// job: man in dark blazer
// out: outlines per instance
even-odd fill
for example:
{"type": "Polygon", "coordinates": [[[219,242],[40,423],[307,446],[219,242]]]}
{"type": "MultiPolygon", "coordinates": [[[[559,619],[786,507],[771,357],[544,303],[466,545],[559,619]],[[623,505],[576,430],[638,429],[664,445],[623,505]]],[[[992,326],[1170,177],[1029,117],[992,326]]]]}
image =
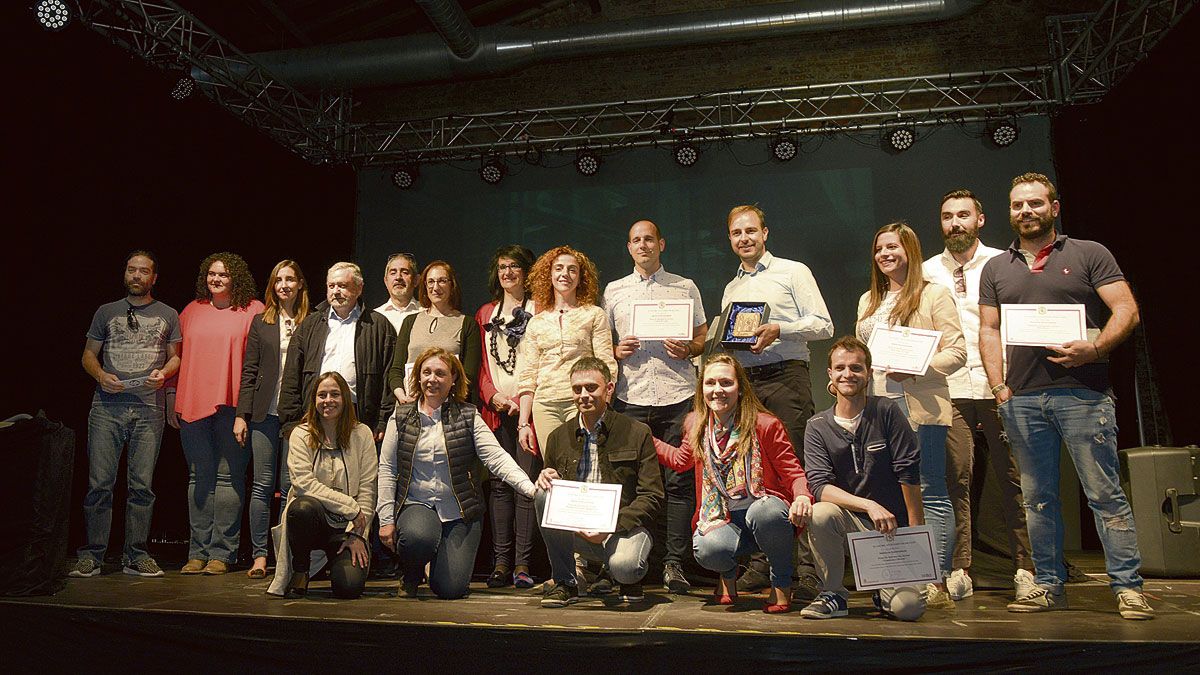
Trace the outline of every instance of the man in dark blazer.
{"type": "Polygon", "coordinates": [[[541,528],[552,567],[554,587],[547,591],[541,602],[542,607],[562,607],[578,601],[574,554],[606,564],[613,579],[620,584],[622,601],[631,602],[643,600],[642,583],[652,542],[649,529],[655,521],[664,502],[664,487],[649,427],[607,407],[615,386],[611,371],[603,361],[594,357],[584,357],[575,362],[570,371],[572,394],[578,413],[576,421],[566,423],[552,432],[543,451],[544,469],[538,477],[539,492],[534,502],[541,521],[553,480],[562,479],[583,482],[621,485],[621,500],[615,532],[604,533],[541,528]]]}
{"type": "Polygon", "coordinates": [[[350,386],[358,420],[373,429],[377,442],[381,440],[394,408],[394,400],[386,385],[387,369],[391,362],[396,333],[386,318],[377,312],[363,307],[360,301],[363,288],[361,269],[354,263],[338,262],[327,273],[327,298],[298,327],[289,344],[278,408],[284,437],[300,422],[319,375],[328,371],[338,371],[350,386]]]}

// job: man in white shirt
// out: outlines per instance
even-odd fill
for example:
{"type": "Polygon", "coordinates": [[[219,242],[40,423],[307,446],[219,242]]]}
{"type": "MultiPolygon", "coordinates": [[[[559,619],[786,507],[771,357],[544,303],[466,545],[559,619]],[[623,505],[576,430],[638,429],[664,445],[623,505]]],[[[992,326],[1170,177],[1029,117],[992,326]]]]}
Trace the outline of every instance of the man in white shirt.
{"type": "MultiPolygon", "coordinates": [[[[803,463],[803,444],[806,422],[814,413],[810,382],[808,342],[832,338],[834,330],[829,311],[811,272],[805,264],[771,255],[765,245],[769,233],[762,210],[752,204],[733,207],[727,218],[728,233],[732,249],[741,261],[734,278],[726,286],[721,301],[722,309],[732,302],[767,302],[770,309],[769,323],[762,324],[755,330],[756,340],[749,350],[732,351],[744,367],[756,394],[766,408],[784,423],[798,458],[803,463]]],[[[799,538],[796,570],[797,599],[804,602],[812,601],[821,589],[806,538],[799,538]]],[[[769,585],[764,558],[752,564],[738,584],[738,591],[752,591],[769,585]]]]}
{"type": "Polygon", "coordinates": [[[384,282],[389,296],[388,300],[374,309],[388,319],[398,334],[402,322],[408,316],[420,310],[420,304],[414,299],[416,272],[416,262],[414,256],[408,253],[395,253],[388,257],[385,267],[384,282]]]}
{"type": "Polygon", "coordinates": [[[972,500],[979,497],[971,494],[972,483],[982,484],[983,464],[990,464],[1001,495],[1004,522],[1009,536],[1010,551],[1017,568],[1015,582],[1018,598],[1034,586],[1033,567],[1020,486],[1020,475],[1002,430],[979,351],[979,304],[980,278],[986,262],[1002,251],[980,243],[978,235],[986,220],[979,200],[970,190],[957,188],[942,197],[940,209],[941,229],[945,243],[945,251],[923,262],[924,279],[945,286],[953,291],[967,348],[967,365],[947,377],[954,410],[953,423],[947,439],[947,480],[956,520],[956,544],[952,564],[955,569],[947,580],[948,591],[955,601],[973,595],[973,583],[969,575],[971,564],[972,500]],[[986,442],[986,452],[974,453],[973,435],[980,427],[986,442]],[[973,459],[977,456],[981,460],[977,470],[973,470],[973,459]]]}
{"type": "MultiPolygon", "coordinates": [[[[648,220],[639,220],[632,225],[628,233],[627,248],[634,264],[632,274],[607,284],[603,297],[615,343],[614,354],[620,365],[612,408],[649,426],[655,437],[677,446],[682,443],[683,421],[690,409],[696,386],[696,374],[691,359],[702,353],[707,325],[700,292],[692,280],[670,273],[662,267],[661,256],[667,244],[656,224],[648,220]],[[633,334],[631,319],[632,303],[659,300],[692,301],[691,340],[642,340],[633,334]]],[[[655,533],[652,557],[663,561],[663,583],[671,593],[686,594],[691,587],[681,568],[691,549],[691,521],[696,508],[694,471],[679,473],[664,467],[662,471],[667,506],[656,524],[666,529],[655,533]],[[659,550],[659,542],[665,542],[665,550],[659,550]]]]}

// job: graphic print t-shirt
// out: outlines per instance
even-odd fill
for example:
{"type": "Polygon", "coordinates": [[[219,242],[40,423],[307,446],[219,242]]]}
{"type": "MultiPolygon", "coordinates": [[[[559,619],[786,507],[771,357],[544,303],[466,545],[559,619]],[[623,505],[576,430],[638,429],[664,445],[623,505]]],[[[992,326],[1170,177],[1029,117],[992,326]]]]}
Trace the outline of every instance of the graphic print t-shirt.
{"type": "MultiPolygon", "coordinates": [[[[166,364],[168,344],[182,342],[178,313],[161,302],[154,301],[144,306],[132,306],[124,299],[102,306],[96,311],[86,338],[102,343],[100,358],[103,369],[124,380],[144,377],[166,364]],[[135,321],[130,322],[128,311],[132,308],[135,321]]],[[[160,407],[164,406],[164,394],[161,388],[155,391],[139,388],[133,391],[114,394],[104,393],[97,384],[94,402],[143,404],[160,407]]]]}

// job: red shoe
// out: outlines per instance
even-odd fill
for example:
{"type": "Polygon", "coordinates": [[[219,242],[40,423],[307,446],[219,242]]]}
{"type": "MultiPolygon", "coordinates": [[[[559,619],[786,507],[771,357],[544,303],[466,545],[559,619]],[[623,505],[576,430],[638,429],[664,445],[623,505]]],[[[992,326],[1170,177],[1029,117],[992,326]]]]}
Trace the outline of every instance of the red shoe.
{"type": "Polygon", "coordinates": [[[713,604],[720,605],[732,605],[736,602],[737,594],[722,594],[714,592],[711,601],[713,604]]]}
{"type": "Polygon", "coordinates": [[[790,611],[791,607],[790,588],[789,589],[773,589],[764,603],[763,612],[770,614],[782,614],[790,611]],[[782,603],[774,603],[769,599],[781,594],[775,593],[778,590],[783,590],[782,596],[787,600],[782,603]]]}

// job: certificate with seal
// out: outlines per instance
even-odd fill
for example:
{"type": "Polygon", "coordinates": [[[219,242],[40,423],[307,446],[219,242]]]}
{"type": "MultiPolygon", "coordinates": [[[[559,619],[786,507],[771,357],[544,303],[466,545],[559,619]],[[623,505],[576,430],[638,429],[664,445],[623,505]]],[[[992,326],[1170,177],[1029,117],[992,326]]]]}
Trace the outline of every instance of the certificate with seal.
{"type": "Polygon", "coordinates": [[[679,340],[688,341],[692,339],[694,324],[694,305],[691,299],[676,299],[672,300],[633,301],[630,311],[630,324],[632,335],[641,340],[679,340]]]}
{"type": "Polygon", "coordinates": [[[620,507],[622,486],[618,484],[606,484],[561,480],[554,480],[547,496],[545,508],[540,526],[555,529],[587,532],[610,533],[615,531],[620,507]]]}
{"type": "Polygon", "coordinates": [[[1085,306],[1081,304],[1001,304],[1001,326],[1004,343],[1011,346],[1038,346],[1042,347],[1059,346],[1068,342],[1086,339],[1086,319],[1085,306]]]}
{"type": "Polygon", "coordinates": [[[890,537],[876,531],[848,533],[847,537],[852,563],[856,589],[860,591],[903,586],[913,586],[942,580],[938,569],[932,532],[928,525],[898,528],[890,537]]]}
{"type": "Polygon", "coordinates": [[[901,326],[891,327],[877,323],[874,327],[868,342],[873,370],[886,370],[920,376],[925,374],[940,342],[941,331],[905,327],[901,326]]]}

